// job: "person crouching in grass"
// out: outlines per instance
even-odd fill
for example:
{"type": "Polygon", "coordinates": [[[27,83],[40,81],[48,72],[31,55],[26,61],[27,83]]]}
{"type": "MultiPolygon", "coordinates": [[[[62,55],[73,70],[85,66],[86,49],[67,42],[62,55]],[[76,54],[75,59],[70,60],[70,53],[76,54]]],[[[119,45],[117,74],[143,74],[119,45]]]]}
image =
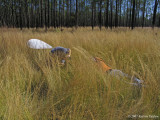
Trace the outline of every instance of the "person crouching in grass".
{"type": "MultiPolygon", "coordinates": [[[[135,77],[136,76],[131,76],[127,74],[122,72],[121,70],[113,69],[105,64],[103,60],[97,57],[94,57],[94,61],[100,66],[98,67],[101,67],[103,71],[109,73],[109,74],[118,78],[123,77],[127,78],[133,81],[135,83],[129,83],[130,84],[138,86],[142,86],[143,80],[141,80],[135,77]]],[[[125,82],[127,83],[129,82],[125,82]]]]}
{"type": "Polygon", "coordinates": [[[71,49],[62,47],[58,46],[60,47],[56,47],[51,50],[51,56],[57,59],[58,60],[58,64],[62,66],[64,66],[66,63],[67,59],[71,57],[71,49]]]}

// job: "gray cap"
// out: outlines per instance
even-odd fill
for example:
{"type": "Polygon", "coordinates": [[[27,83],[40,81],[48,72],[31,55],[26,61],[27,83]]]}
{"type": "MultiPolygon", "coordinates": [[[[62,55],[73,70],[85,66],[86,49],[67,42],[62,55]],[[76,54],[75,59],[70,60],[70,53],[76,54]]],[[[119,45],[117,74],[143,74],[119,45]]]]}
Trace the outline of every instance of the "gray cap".
{"type": "Polygon", "coordinates": [[[69,48],[66,48],[59,46],[54,48],[51,50],[51,54],[52,53],[59,51],[64,52],[66,54],[70,53],[69,52],[69,48]]]}

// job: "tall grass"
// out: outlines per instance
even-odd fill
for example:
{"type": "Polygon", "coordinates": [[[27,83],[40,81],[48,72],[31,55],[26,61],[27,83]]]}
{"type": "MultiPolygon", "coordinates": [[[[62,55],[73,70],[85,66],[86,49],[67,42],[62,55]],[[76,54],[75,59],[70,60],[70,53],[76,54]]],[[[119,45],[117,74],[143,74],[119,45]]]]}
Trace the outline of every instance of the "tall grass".
{"type": "Polygon", "coordinates": [[[64,31],[50,29],[47,33],[42,29],[35,30],[33,29],[21,31],[17,29],[13,29],[1,28],[0,31],[0,119],[16,120],[27,119],[32,120],[39,119],[43,120],[47,119],[60,120],[116,120],[129,119],[127,115],[155,115],[160,117],[160,30],[158,29],[153,30],[149,28],[143,29],[137,28],[132,31],[126,28],[119,28],[111,30],[105,30],[99,31],[97,27],[93,32],[90,28],[80,28],[76,31],[73,29],[64,29],[64,31]],[[34,50],[27,47],[26,42],[32,38],[40,39],[48,43],[54,47],[61,46],[72,49],[72,53],[71,60],[68,60],[65,67],[58,66],[57,64],[49,54],[50,50],[34,50]],[[129,82],[131,80],[123,79],[119,80],[103,72],[91,59],[92,56],[96,56],[101,58],[111,67],[115,69],[119,69],[128,74],[137,76],[144,81],[145,87],[139,88],[128,84],[122,81],[125,80],[129,82]]]}

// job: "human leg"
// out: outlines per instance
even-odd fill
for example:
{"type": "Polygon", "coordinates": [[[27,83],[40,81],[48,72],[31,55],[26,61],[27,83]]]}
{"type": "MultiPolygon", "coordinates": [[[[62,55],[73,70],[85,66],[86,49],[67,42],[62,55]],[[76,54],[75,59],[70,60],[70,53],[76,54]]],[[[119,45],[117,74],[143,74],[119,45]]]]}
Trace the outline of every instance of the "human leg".
{"type": "Polygon", "coordinates": [[[129,74],[124,73],[120,70],[114,69],[112,69],[109,74],[118,78],[124,77],[129,79],[135,82],[130,84],[137,85],[141,85],[143,82],[143,80],[141,80],[133,76],[127,75],[129,74]]]}

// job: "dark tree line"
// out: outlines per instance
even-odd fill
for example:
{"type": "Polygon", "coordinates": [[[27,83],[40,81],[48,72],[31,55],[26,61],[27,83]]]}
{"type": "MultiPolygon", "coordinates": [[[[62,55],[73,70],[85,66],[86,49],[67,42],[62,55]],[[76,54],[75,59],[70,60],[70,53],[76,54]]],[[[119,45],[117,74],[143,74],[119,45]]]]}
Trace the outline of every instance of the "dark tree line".
{"type": "Polygon", "coordinates": [[[132,29],[135,27],[139,27],[160,26],[160,9],[159,0],[0,0],[0,27],[14,27],[22,29],[25,28],[41,28],[45,27],[46,30],[51,27],[57,28],[64,27],[71,27],[75,26],[76,28],[79,26],[92,26],[93,30],[95,26],[99,26],[100,31],[103,25],[107,28],[120,27],[128,27],[132,29]]]}

